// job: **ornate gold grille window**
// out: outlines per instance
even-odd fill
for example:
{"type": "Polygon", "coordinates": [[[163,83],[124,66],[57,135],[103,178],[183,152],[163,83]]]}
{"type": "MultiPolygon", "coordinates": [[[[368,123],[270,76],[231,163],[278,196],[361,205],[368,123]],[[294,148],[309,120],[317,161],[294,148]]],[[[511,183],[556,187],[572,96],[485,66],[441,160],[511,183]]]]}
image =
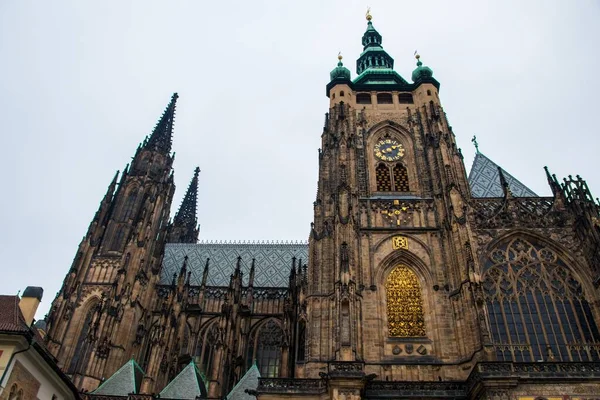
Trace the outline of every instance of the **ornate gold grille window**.
{"type": "Polygon", "coordinates": [[[415,273],[410,269],[403,265],[399,265],[392,270],[388,276],[386,282],[387,314],[389,337],[422,337],[426,335],[420,283],[415,273]]]}
{"type": "Polygon", "coordinates": [[[400,164],[396,164],[393,169],[393,175],[394,181],[395,191],[404,192],[409,192],[409,187],[408,176],[406,168],[400,164]]]}
{"type": "Polygon", "coordinates": [[[390,171],[388,167],[382,163],[379,163],[376,168],[376,177],[377,191],[392,191],[392,187],[391,180],[390,171]]]}
{"type": "Polygon", "coordinates": [[[498,245],[489,255],[484,265],[483,274],[483,291],[487,306],[490,331],[498,360],[513,361],[600,361],[600,334],[581,284],[558,254],[550,248],[521,238],[516,238],[508,242],[498,245]]]}

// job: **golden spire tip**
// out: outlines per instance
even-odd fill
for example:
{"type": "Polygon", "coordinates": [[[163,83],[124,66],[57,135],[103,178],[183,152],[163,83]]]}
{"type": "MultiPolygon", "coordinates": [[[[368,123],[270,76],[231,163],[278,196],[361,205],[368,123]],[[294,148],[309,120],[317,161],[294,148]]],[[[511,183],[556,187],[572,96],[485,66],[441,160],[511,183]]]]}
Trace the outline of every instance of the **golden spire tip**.
{"type": "Polygon", "coordinates": [[[367,21],[371,21],[372,20],[371,9],[370,7],[367,8],[366,17],[367,21]]]}
{"type": "Polygon", "coordinates": [[[342,54],[341,53],[340,51],[338,54],[338,60],[340,60],[340,62],[343,58],[342,54]]]}

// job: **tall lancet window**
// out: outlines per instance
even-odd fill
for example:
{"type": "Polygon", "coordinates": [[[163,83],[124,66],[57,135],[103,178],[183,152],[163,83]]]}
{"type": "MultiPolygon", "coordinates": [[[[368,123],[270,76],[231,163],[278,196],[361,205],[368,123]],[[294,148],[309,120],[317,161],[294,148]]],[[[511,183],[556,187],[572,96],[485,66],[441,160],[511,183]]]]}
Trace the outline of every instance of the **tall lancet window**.
{"type": "Polygon", "coordinates": [[[248,367],[255,361],[262,377],[279,377],[281,368],[283,337],[283,331],[278,323],[275,320],[271,319],[265,323],[251,336],[248,347],[248,367]]]}
{"type": "Polygon", "coordinates": [[[130,218],[133,218],[133,214],[137,198],[137,192],[133,191],[135,192],[130,192],[127,197],[123,206],[122,217],[122,221],[125,221],[130,218]]]}
{"type": "Polygon", "coordinates": [[[390,337],[421,337],[426,336],[422,299],[421,287],[417,276],[412,270],[403,265],[397,265],[389,274],[386,281],[386,289],[388,332],[390,337]]]}
{"type": "Polygon", "coordinates": [[[392,191],[392,185],[389,167],[382,163],[379,163],[376,168],[376,181],[377,191],[384,192],[388,192],[392,191]]]}
{"type": "Polygon", "coordinates": [[[87,361],[87,355],[89,352],[91,344],[88,337],[89,333],[95,310],[95,307],[92,306],[88,312],[83,323],[75,348],[70,364],[69,369],[69,373],[76,373],[83,370],[87,361]]]}
{"type": "Polygon", "coordinates": [[[488,312],[490,332],[498,360],[515,361],[600,361],[600,334],[582,285],[561,256],[552,249],[542,244],[522,238],[516,238],[496,246],[488,256],[483,269],[483,290],[488,312]]]}
{"type": "Polygon", "coordinates": [[[214,359],[214,355],[219,333],[218,330],[217,323],[212,323],[207,329],[203,331],[199,337],[199,340],[196,347],[195,362],[198,368],[205,373],[206,377],[210,377],[214,359]]]}
{"type": "Polygon", "coordinates": [[[395,191],[400,192],[409,192],[409,184],[407,170],[403,165],[398,163],[393,168],[393,175],[395,191]]]}

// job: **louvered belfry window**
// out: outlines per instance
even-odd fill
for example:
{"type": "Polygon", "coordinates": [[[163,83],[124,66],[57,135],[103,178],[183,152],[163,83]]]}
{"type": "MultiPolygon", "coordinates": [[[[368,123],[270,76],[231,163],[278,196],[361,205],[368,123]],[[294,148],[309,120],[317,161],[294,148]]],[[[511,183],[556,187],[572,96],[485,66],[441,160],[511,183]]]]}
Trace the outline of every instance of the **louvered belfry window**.
{"type": "Polygon", "coordinates": [[[402,165],[398,163],[393,168],[393,177],[394,181],[395,191],[402,192],[409,192],[409,185],[408,176],[406,168],[402,165]]]}
{"type": "Polygon", "coordinates": [[[582,285],[563,259],[556,251],[539,243],[522,238],[516,238],[510,241],[500,244],[488,255],[483,272],[483,292],[488,312],[490,333],[498,360],[511,361],[600,361],[600,334],[582,285]]]}
{"type": "Polygon", "coordinates": [[[402,164],[398,163],[391,167],[383,163],[379,163],[376,168],[376,183],[377,191],[382,192],[409,192],[410,190],[407,169],[402,164]]]}
{"type": "Polygon", "coordinates": [[[376,177],[377,191],[386,192],[392,191],[392,186],[390,173],[390,169],[385,164],[381,163],[376,166],[376,177]]]}

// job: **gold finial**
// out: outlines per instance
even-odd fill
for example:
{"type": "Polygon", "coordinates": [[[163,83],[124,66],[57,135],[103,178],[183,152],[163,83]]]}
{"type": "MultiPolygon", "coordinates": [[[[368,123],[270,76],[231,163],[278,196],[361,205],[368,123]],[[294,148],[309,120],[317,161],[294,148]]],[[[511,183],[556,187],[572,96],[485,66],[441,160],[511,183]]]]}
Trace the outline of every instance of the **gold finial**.
{"type": "Polygon", "coordinates": [[[341,55],[341,50],[338,54],[338,59],[340,62],[343,58],[342,53],[341,55]]]}
{"type": "Polygon", "coordinates": [[[367,9],[366,15],[366,19],[369,21],[371,21],[372,20],[371,9],[369,6],[367,9]]]}
{"type": "Polygon", "coordinates": [[[417,60],[421,59],[420,58],[420,56],[417,51],[418,50],[415,50],[414,55],[417,60]]]}

